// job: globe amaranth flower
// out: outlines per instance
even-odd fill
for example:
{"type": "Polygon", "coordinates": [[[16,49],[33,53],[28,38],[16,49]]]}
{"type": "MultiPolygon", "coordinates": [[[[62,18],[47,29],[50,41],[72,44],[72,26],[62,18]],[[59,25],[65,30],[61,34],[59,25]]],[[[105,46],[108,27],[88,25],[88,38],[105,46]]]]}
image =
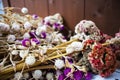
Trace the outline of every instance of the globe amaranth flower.
{"type": "Polygon", "coordinates": [[[83,77],[84,73],[82,71],[76,70],[78,71],[74,71],[73,74],[74,80],[81,80],[83,77]]]}
{"type": "Polygon", "coordinates": [[[88,72],[87,71],[85,78],[85,80],[91,80],[92,78],[92,73],[88,72]]]}
{"type": "Polygon", "coordinates": [[[68,73],[72,72],[71,71],[71,68],[67,68],[65,69],[64,70],[64,75],[66,75],[67,77],[68,73]]]}
{"type": "Polygon", "coordinates": [[[33,19],[38,19],[38,15],[34,14],[32,15],[33,19]]]}
{"type": "Polygon", "coordinates": [[[88,54],[88,58],[91,65],[93,69],[97,70],[98,72],[101,76],[104,75],[103,77],[107,77],[108,76],[112,73],[114,72],[112,71],[115,71],[116,62],[116,58],[115,55],[110,48],[103,46],[100,44],[96,44],[93,48],[91,52],[88,54]],[[113,67],[112,69],[110,68],[113,67]]]}
{"type": "Polygon", "coordinates": [[[66,76],[64,74],[60,74],[62,75],[59,75],[58,80],[64,80],[66,76]]]}
{"type": "Polygon", "coordinates": [[[30,31],[32,32],[29,32],[29,34],[31,38],[35,38],[36,35],[34,31],[30,31]]]}
{"type": "Polygon", "coordinates": [[[41,36],[44,40],[45,39],[47,35],[46,32],[41,32],[41,36]]]}
{"type": "Polygon", "coordinates": [[[65,26],[64,28],[64,25],[61,25],[60,28],[60,30],[64,30],[65,26]]]}
{"type": "Polygon", "coordinates": [[[31,44],[30,39],[23,39],[22,41],[22,45],[26,47],[29,47],[31,44]]]}
{"type": "Polygon", "coordinates": [[[37,43],[35,44],[40,44],[40,40],[36,38],[32,38],[31,41],[37,43]]]}
{"type": "Polygon", "coordinates": [[[54,23],[53,26],[54,29],[59,29],[60,25],[59,23],[54,23]]]}

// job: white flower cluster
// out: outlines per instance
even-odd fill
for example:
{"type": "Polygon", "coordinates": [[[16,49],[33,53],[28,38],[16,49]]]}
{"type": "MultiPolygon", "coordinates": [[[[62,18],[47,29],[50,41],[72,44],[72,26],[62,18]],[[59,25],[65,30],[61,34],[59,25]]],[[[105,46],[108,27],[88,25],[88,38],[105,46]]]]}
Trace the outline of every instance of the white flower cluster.
{"type": "Polygon", "coordinates": [[[7,40],[9,42],[14,42],[16,38],[15,35],[8,35],[7,40]]]}
{"type": "Polygon", "coordinates": [[[34,79],[40,79],[42,76],[42,71],[40,70],[35,70],[32,75],[34,79]]]}
{"type": "Polygon", "coordinates": [[[0,22],[0,31],[2,31],[6,32],[10,30],[10,26],[7,24],[0,22]]]}
{"type": "Polygon", "coordinates": [[[69,54],[74,52],[75,51],[79,51],[83,50],[84,45],[82,44],[84,43],[78,42],[72,42],[71,44],[66,47],[66,52],[69,54]]]}
{"type": "Polygon", "coordinates": [[[65,65],[63,60],[59,59],[56,59],[55,61],[55,65],[58,69],[62,69],[65,65]]]}
{"type": "Polygon", "coordinates": [[[56,13],[56,14],[52,16],[48,16],[44,18],[45,22],[44,24],[47,24],[49,22],[51,24],[53,24],[57,22],[61,24],[62,22],[63,24],[63,20],[60,14],[58,13],[56,13]]]}
{"type": "Polygon", "coordinates": [[[20,29],[20,24],[19,24],[16,22],[15,21],[12,25],[12,29],[15,31],[19,31],[20,29]]]}
{"type": "Polygon", "coordinates": [[[21,10],[21,12],[25,14],[28,13],[28,9],[25,7],[24,6],[21,10]]]}
{"type": "Polygon", "coordinates": [[[102,36],[99,29],[97,27],[94,22],[87,20],[82,20],[81,22],[80,20],[80,24],[79,22],[75,27],[75,31],[76,35],[75,35],[71,38],[75,38],[83,40],[83,39],[79,38],[81,37],[84,37],[84,40],[87,39],[91,39],[99,41],[102,39],[102,36]]]}
{"type": "Polygon", "coordinates": [[[26,57],[25,62],[27,65],[33,65],[36,61],[35,56],[30,55],[26,57]]]}

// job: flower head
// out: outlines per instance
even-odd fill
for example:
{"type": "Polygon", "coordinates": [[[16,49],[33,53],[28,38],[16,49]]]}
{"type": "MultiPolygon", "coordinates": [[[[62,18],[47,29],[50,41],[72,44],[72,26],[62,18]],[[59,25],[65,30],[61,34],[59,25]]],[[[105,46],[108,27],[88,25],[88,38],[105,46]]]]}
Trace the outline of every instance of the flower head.
{"type": "Polygon", "coordinates": [[[32,38],[31,41],[37,43],[35,44],[40,44],[40,40],[36,38],[32,38]]]}
{"type": "Polygon", "coordinates": [[[46,32],[41,32],[41,36],[44,40],[46,37],[46,32]]]}
{"type": "Polygon", "coordinates": [[[115,71],[116,62],[116,58],[115,55],[110,48],[103,46],[101,44],[97,44],[93,47],[92,51],[88,54],[88,58],[91,65],[94,69],[98,71],[98,73],[104,75],[103,77],[107,77],[108,76],[112,73],[114,72],[112,71],[115,71]],[[112,67],[115,67],[113,68],[112,69],[111,71],[111,66],[112,67]],[[107,72],[107,76],[106,74],[107,72]]]}
{"type": "Polygon", "coordinates": [[[92,73],[88,72],[87,73],[85,77],[85,80],[91,80],[92,78],[92,73]]]}
{"type": "Polygon", "coordinates": [[[32,15],[33,19],[37,19],[39,17],[35,14],[32,15]]]}
{"type": "Polygon", "coordinates": [[[75,80],[81,80],[82,79],[84,74],[83,73],[83,72],[78,70],[74,72],[73,71],[73,76],[75,80]]]}
{"type": "Polygon", "coordinates": [[[62,75],[59,75],[58,80],[64,80],[66,76],[64,74],[60,74],[62,75]]]}
{"type": "Polygon", "coordinates": [[[55,65],[58,69],[62,69],[65,65],[63,60],[59,59],[55,60],[55,65]]]}
{"type": "Polygon", "coordinates": [[[21,9],[21,12],[25,14],[28,13],[28,9],[24,7],[21,9]]]}
{"type": "Polygon", "coordinates": [[[29,34],[31,38],[35,38],[36,35],[34,31],[30,31],[32,32],[29,32],[29,34]]]}
{"type": "Polygon", "coordinates": [[[42,75],[42,71],[40,70],[35,70],[32,75],[34,77],[32,78],[39,79],[42,75]]]}
{"type": "Polygon", "coordinates": [[[71,73],[71,68],[68,68],[64,69],[64,75],[66,75],[67,76],[70,71],[71,73]]]}
{"type": "Polygon", "coordinates": [[[26,57],[25,62],[27,65],[33,65],[36,61],[35,56],[30,55],[26,57]]]}
{"type": "Polygon", "coordinates": [[[31,45],[30,40],[31,39],[23,39],[22,41],[22,45],[26,47],[29,47],[31,45]]]}

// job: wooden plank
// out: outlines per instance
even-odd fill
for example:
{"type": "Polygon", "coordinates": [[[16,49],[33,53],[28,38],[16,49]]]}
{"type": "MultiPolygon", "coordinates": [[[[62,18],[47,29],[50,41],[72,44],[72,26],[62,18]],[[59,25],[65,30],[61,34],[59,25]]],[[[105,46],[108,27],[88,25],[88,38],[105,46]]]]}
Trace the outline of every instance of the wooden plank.
{"type": "Polygon", "coordinates": [[[48,7],[47,0],[25,0],[25,6],[29,9],[29,13],[32,14],[36,14],[42,17],[44,17],[48,15],[48,7]]]}
{"type": "Polygon", "coordinates": [[[65,23],[64,23],[66,26],[67,27],[73,31],[74,31],[74,28],[77,23],[84,18],[84,0],[48,0],[49,10],[49,14],[52,14],[59,13],[63,16],[64,20],[65,23]]]}
{"type": "Polygon", "coordinates": [[[25,7],[25,5],[24,0],[10,0],[11,7],[16,7],[17,9],[15,9],[15,12],[21,12],[21,8],[25,7]],[[18,9],[18,8],[19,8],[20,9],[18,9]]]}
{"type": "Polygon", "coordinates": [[[86,0],[85,7],[85,15],[86,19],[94,21],[99,28],[105,33],[110,34],[108,35],[113,35],[117,32],[119,31],[120,27],[120,8],[119,10],[120,6],[120,0],[86,0]]]}
{"type": "Polygon", "coordinates": [[[9,3],[10,5],[9,1],[10,0],[2,0],[4,8],[5,7],[9,7],[10,6],[9,3]]]}

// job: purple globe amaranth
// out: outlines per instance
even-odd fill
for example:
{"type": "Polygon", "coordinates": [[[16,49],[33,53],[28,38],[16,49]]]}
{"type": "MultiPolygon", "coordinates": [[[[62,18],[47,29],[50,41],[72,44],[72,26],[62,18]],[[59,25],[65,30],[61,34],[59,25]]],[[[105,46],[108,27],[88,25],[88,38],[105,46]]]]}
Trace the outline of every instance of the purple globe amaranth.
{"type": "Polygon", "coordinates": [[[64,69],[64,75],[66,76],[69,75],[67,74],[71,72],[71,68],[66,67],[68,68],[64,69]]]}
{"type": "Polygon", "coordinates": [[[36,44],[40,44],[40,40],[36,38],[32,38],[31,41],[35,42],[36,44]]]}
{"type": "Polygon", "coordinates": [[[35,38],[36,35],[35,32],[29,32],[29,34],[31,38],[35,38]]]}
{"type": "Polygon", "coordinates": [[[53,25],[54,29],[58,29],[60,26],[60,24],[58,23],[54,23],[53,25]]]}
{"type": "Polygon", "coordinates": [[[60,74],[62,75],[59,75],[58,80],[64,80],[66,76],[64,74],[60,74]]]}
{"type": "Polygon", "coordinates": [[[60,28],[60,30],[64,30],[64,25],[61,25],[60,28]]]}
{"type": "Polygon", "coordinates": [[[30,40],[31,39],[23,39],[22,41],[22,45],[26,47],[29,47],[31,45],[30,40]]]}
{"type": "Polygon", "coordinates": [[[81,71],[78,70],[74,72],[73,73],[74,80],[81,80],[83,77],[84,73],[81,71]]]}
{"type": "Polygon", "coordinates": [[[91,80],[92,78],[92,73],[88,72],[87,73],[85,77],[85,80],[91,80]]]}
{"type": "Polygon", "coordinates": [[[45,39],[47,35],[46,36],[46,32],[41,32],[41,36],[44,40],[45,39]]]}

